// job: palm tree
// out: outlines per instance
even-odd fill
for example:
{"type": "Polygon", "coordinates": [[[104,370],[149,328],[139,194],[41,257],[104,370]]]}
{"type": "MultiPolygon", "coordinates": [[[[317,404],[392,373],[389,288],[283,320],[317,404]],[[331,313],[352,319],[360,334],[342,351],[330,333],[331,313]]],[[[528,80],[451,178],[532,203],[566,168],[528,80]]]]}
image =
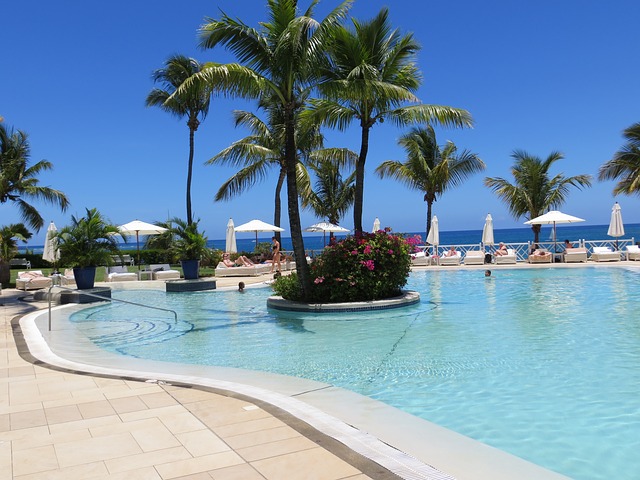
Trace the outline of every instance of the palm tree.
{"type": "Polygon", "coordinates": [[[314,117],[326,125],[343,130],[353,121],[357,121],[361,129],[361,145],[356,169],[354,215],[354,229],[363,232],[362,219],[365,166],[368,153],[371,127],[388,120],[399,126],[420,122],[438,122],[445,125],[468,126],[472,124],[471,116],[467,111],[445,106],[418,104],[419,100],[415,94],[421,83],[421,75],[416,64],[416,54],[420,47],[410,34],[404,35],[390,27],[387,8],[383,8],[375,18],[368,22],[353,21],[353,31],[342,26],[333,31],[330,45],[330,60],[324,71],[325,79],[319,88],[324,98],[313,101],[314,117]]]}
{"type": "Polygon", "coordinates": [[[29,226],[37,231],[43,226],[44,220],[33,205],[29,204],[26,199],[43,200],[47,203],[58,205],[63,212],[68,208],[69,202],[65,194],[58,190],[48,187],[40,186],[37,177],[41,172],[53,169],[53,164],[43,159],[30,167],[30,147],[27,134],[22,131],[7,130],[4,125],[0,123],[0,204],[10,201],[17,205],[22,218],[29,226]]]}
{"type": "MultiPolygon", "coordinates": [[[[226,164],[241,168],[238,172],[224,182],[214,197],[216,201],[227,200],[239,195],[266,177],[270,168],[277,168],[279,172],[275,190],[274,209],[274,225],[281,227],[281,192],[287,175],[284,142],[284,127],[281,111],[276,105],[263,104],[262,107],[266,109],[268,121],[263,121],[255,114],[245,111],[234,111],[234,115],[236,126],[242,125],[250,130],[251,134],[227,147],[206,162],[207,165],[226,164]]],[[[317,125],[302,125],[298,123],[296,131],[296,144],[299,159],[304,161],[309,156],[309,152],[322,146],[323,138],[317,125]]],[[[299,182],[304,181],[308,174],[301,161],[296,164],[296,175],[299,182]]],[[[275,232],[276,238],[280,241],[280,232],[275,232]]]]}
{"type": "Polygon", "coordinates": [[[0,262],[6,262],[15,256],[18,250],[17,242],[22,241],[26,243],[32,236],[32,234],[23,223],[18,223],[16,224],[11,224],[0,228],[0,262]]]}
{"type": "Polygon", "coordinates": [[[326,55],[324,45],[329,34],[347,13],[351,1],[345,1],[320,22],[313,18],[316,1],[303,13],[299,14],[296,0],[268,0],[269,21],[261,22],[259,29],[253,28],[223,13],[219,20],[211,19],[200,29],[200,47],[207,48],[224,45],[237,55],[240,64],[208,65],[194,81],[203,79],[214,89],[219,89],[244,98],[266,98],[275,102],[282,115],[289,220],[297,272],[300,283],[302,297],[307,299],[310,286],[310,271],[306,259],[299,212],[296,176],[298,160],[296,142],[297,116],[303,107],[309,92],[315,88],[319,80],[320,66],[326,55]]]}
{"type": "MultiPolygon", "coordinates": [[[[591,176],[583,174],[565,178],[561,173],[551,177],[549,171],[551,166],[556,162],[564,158],[560,152],[552,152],[544,161],[521,150],[515,150],[511,156],[515,159],[515,163],[511,170],[514,178],[514,184],[505,179],[486,177],[484,183],[505,202],[511,214],[517,219],[523,216],[528,216],[527,220],[535,218],[554,208],[558,208],[566,202],[570,185],[579,188],[591,186],[591,176]]],[[[541,225],[531,225],[534,233],[534,243],[538,243],[541,225]]]]}
{"type": "Polygon", "coordinates": [[[166,60],[164,68],[156,70],[153,74],[154,81],[163,83],[163,89],[155,88],[147,95],[146,106],[157,106],[167,112],[180,118],[187,116],[187,125],[189,129],[189,151],[186,196],[187,221],[190,225],[193,221],[191,198],[191,188],[194,151],[194,135],[200,124],[199,116],[204,120],[209,110],[211,91],[207,86],[199,82],[192,82],[178,91],[179,87],[183,85],[188,78],[201,71],[202,66],[197,60],[181,55],[175,55],[166,60]]]}
{"type": "Polygon", "coordinates": [[[404,163],[397,161],[389,160],[382,163],[376,170],[381,178],[388,176],[402,182],[410,188],[425,193],[423,198],[427,205],[426,233],[430,230],[432,214],[432,205],[446,190],[460,185],[471,175],[485,169],[485,164],[477,155],[465,150],[458,154],[457,148],[454,143],[450,141],[442,148],[437,144],[435,131],[431,125],[425,128],[415,127],[406,134],[402,136],[398,142],[404,149],[407,155],[407,159],[404,163]]]}
{"type": "MultiPolygon", "coordinates": [[[[349,158],[353,164],[357,158],[357,154],[348,150],[332,149],[327,149],[312,153],[313,161],[308,164],[307,168],[315,174],[315,188],[304,188],[302,195],[302,207],[312,209],[317,217],[326,219],[330,223],[337,225],[352,205],[355,198],[355,171],[343,179],[341,169],[345,162],[336,159],[337,156],[349,158]]],[[[334,232],[330,232],[330,238],[334,236],[334,232]]]]}
{"type": "Polygon", "coordinates": [[[627,140],[627,144],[622,147],[622,149],[615,153],[613,158],[601,166],[598,173],[599,180],[619,180],[613,191],[614,195],[623,194],[631,195],[634,194],[640,194],[640,122],[626,129],[622,134],[627,140]]]}

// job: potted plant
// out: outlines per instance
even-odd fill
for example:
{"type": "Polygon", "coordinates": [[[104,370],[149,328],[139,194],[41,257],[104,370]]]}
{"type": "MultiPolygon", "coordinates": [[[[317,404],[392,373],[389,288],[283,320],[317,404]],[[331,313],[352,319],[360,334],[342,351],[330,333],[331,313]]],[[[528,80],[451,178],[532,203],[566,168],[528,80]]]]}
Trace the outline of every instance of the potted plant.
{"type": "Polygon", "coordinates": [[[20,240],[24,242],[31,238],[32,235],[24,224],[20,223],[18,224],[12,224],[0,228],[0,285],[8,285],[10,280],[10,268],[9,261],[18,253],[17,241],[20,240]]]}
{"type": "Polygon", "coordinates": [[[171,226],[170,230],[175,238],[171,247],[172,252],[177,256],[181,263],[183,274],[185,279],[197,279],[199,276],[199,263],[206,249],[207,239],[204,235],[198,231],[198,226],[199,220],[189,224],[178,218],[171,219],[171,226]]]}
{"type": "Polygon", "coordinates": [[[111,255],[119,255],[119,250],[115,235],[120,233],[117,226],[112,224],[95,209],[86,208],[86,216],[79,218],[72,216],[72,224],[63,228],[56,235],[61,258],[61,263],[73,267],[74,275],[78,289],[90,289],[94,287],[96,267],[100,265],[107,265],[111,263],[111,255]]]}

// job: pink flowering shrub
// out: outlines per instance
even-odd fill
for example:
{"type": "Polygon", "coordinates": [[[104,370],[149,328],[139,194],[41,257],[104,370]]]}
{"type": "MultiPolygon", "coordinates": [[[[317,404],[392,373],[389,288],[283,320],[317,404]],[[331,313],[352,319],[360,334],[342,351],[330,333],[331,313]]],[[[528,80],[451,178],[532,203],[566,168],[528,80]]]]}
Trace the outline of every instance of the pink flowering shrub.
{"type": "Polygon", "coordinates": [[[348,237],[335,245],[325,248],[322,254],[315,259],[311,266],[311,301],[322,303],[350,302],[383,299],[399,295],[407,280],[411,265],[409,253],[414,250],[410,243],[404,238],[387,231],[380,230],[374,233],[364,233],[348,237]]]}

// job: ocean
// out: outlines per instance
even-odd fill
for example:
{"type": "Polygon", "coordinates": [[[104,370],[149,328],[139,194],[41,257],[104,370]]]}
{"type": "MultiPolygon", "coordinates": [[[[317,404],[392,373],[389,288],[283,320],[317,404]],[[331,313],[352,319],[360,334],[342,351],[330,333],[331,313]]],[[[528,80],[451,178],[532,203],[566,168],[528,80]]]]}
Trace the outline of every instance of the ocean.
{"type": "MultiPolygon", "coordinates": [[[[607,236],[608,225],[591,225],[572,224],[568,225],[556,225],[558,243],[568,239],[573,242],[580,240],[613,240],[607,236]]],[[[481,244],[482,230],[462,230],[460,231],[446,231],[440,232],[440,246],[481,244]]],[[[494,237],[496,242],[513,243],[524,243],[533,241],[533,233],[530,227],[494,230],[494,237]]],[[[305,249],[309,251],[320,251],[324,246],[323,235],[317,234],[304,234],[305,249]]],[[[239,252],[253,252],[255,244],[255,234],[239,234],[243,237],[237,237],[237,248],[239,252]]],[[[636,242],[640,241],[640,224],[625,224],[625,234],[621,239],[632,239],[636,242]]],[[[552,226],[543,225],[539,240],[543,242],[552,240],[552,226]]],[[[33,246],[19,246],[20,253],[24,253],[27,249],[31,253],[42,253],[43,245],[33,246]]],[[[209,240],[208,247],[223,250],[225,246],[225,239],[209,240]]],[[[282,237],[282,250],[293,250],[290,237],[282,237]]],[[[136,250],[135,241],[121,244],[122,250],[136,250]]],[[[405,235],[420,235],[424,241],[425,232],[395,232],[405,235]]],[[[272,234],[257,239],[259,243],[270,243],[272,234]]],[[[344,238],[344,235],[337,235],[337,239],[344,238]]],[[[327,243],[329,237],[328,232],[326,238],[327,243]]],[[[143,244],[141,240],[141,248],[143,244]]]]}

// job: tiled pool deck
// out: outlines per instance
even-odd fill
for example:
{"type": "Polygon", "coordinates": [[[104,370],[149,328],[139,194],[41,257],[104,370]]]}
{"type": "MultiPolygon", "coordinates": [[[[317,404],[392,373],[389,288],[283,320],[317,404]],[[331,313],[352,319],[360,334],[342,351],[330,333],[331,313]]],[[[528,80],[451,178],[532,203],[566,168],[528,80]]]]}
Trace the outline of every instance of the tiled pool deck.
{"type": "MultiPolygon", "coordinates": [[[[553,479],[566,478],[351,392],[315,382],[228,369],[177,366],[105,356],[77,343],[65,329],[60,332],[60,344],[76,345],[74,352],[64,358],[42,346],[24,342],[35,331],[19,322],[48,305],[20,300],[26,293],[5,289],[0,296],[2,327],[0,342],[0,479],[188,479],[192,480],[271,479],[461,479],[553,479]]],[[[218,287],[263,282],[264,278],[219,278],[218,287]]],[[[622,261],[613,267],[637,265],[622,261]]],[[[150,288],[153,282],[134,282],[150,288]]]]}

